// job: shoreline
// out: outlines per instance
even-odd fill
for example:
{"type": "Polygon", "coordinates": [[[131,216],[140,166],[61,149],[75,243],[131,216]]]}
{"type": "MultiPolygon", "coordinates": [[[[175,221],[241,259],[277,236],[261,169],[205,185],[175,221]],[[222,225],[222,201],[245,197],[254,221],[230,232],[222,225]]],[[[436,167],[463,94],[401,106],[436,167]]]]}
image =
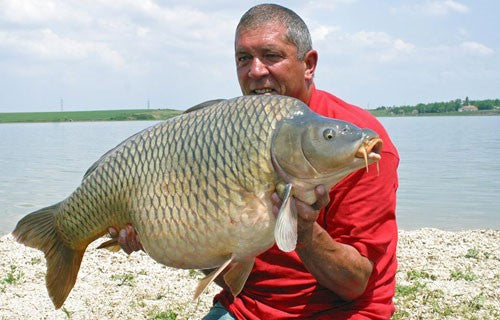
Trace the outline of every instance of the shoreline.
{"type": "MultiPolygon", "coordinates": [[[[111,110],[65,111],[59,112],[55,111],[51,112],[6,112],[0,113],[0,124],[45,123],[89,122],[124,121],[162,121],[181,114],[186,110],[172,109],[113,109],[111,110]]],[[[385,111],[380,111],[373,109],[365,109],[378,118],[416,117],[437,117],[442,116],[449,117],[458,116],[456,117],[470,116],[500,116],[500,110],[483,110],[471,112],[451,112],[423,113],[417,114],[407,113],[391,114],[385,111]]]]}
{"type": "MultiPolygon", "coordinates": [[[[84,257],[76,284],[62,308],[55,310],[45,288],[45,260],[41,252],[19,244],[9,235],[0,236],[0,319],[119,319],[123,318],[146,319],[201,319],[211,306],[213,297],[220,289],[213,283],[197,301],[191,300],[198,279],[204,276],[198,271],[173,269],[157,263],[142,252],[136,252],[129,256],[122,252],[113,252],[95,249],[103,240],[96,241],[90,245],[84,257]]],[[[397,285],[395,298],[396,312],[393,319],[491,319],[500,317],[500,237],[500,230],[487,230],[446,231],[430,228],[409,231],[399,230],[397,285]]]]}

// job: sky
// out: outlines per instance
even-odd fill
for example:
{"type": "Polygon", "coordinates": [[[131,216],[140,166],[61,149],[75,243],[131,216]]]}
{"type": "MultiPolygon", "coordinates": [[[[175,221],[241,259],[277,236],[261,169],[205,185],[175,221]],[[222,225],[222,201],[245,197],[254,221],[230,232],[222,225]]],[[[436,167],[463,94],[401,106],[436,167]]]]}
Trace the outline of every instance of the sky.
{"type": "MultiPolygon", "coordinates": [[[[0,112],[57,111],[152,108],[169,108],[182,110],[207,100],[234,97],[241,94],[236,76],[234,57],[234,30],[242,14],[260,1],[124,0],[0,0],[0,112]]],[[[419,1],[359,0],[274,1],[290,8],[302,17],[310,29],[314,48],[320,53],[315,78],[316,86],[363,108],[408,105],[468,98],[472,100],[500,98],[500,1],[423,0],[419,1]]]]}

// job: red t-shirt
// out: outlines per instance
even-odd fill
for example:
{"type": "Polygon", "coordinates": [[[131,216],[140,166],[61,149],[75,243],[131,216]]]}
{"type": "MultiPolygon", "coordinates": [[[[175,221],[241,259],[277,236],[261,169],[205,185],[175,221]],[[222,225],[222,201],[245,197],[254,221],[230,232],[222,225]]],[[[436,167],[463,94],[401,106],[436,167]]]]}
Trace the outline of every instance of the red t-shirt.
{"type": "Polygon", "coordinates": [[[253,269],[240,295],[234,298],[230,292],[223,291],[214,298],[239,319],[389,319],[394,311],[393,297],[395,288],[397,229],[395,217],[396,191],[398,186],[397,171],[399,156],[386,131],[374,116],[362,109],[349,104],[326,92],[314,89],[309,104],[311,109],[320,114],[350,122],[362,128],[370,128],[379,134],[383,141],[382,158],[379,163],[380,171],[379,176],[374,163],[370,167],[369,173],[362,169],[352,173],[341,181],[330,190],[331,203],[321,211],[317,221],[330,235],[336,241],[353,246],[364,256],[375,264],[366,289],[362,296],[351,302],[345,302],[333,292],[319,284],[307,270],[295,252],[286,253],[279,250],[276,245],[256,258],[253,269]]]}

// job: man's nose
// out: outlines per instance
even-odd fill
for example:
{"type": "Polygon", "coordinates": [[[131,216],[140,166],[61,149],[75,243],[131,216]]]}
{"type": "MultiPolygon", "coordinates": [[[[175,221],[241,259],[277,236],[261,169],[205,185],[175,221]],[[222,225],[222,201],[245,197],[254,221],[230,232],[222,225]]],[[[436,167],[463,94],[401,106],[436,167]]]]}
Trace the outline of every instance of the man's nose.
{"type": "Polygon", "coordinates": [[[249,76],[253,78],[258,78],[267,75],[269,72],[266,65],[258,58],[254,58],[252,61],[251,66],[249,72],[249,76]]]}

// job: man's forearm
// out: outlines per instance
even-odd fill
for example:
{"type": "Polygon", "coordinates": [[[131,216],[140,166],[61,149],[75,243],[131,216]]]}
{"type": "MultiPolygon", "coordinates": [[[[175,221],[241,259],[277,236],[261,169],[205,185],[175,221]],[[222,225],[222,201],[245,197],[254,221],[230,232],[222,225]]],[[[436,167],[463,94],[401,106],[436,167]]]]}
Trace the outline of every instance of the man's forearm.
{"type": "Polygon", "coordinates": [[[318,281],[323,286],[333,291],[343,299],[349,301],[358,297],[363,293],[365,289],[373,269],[373,264],[369,259],[361,255],[354,247],[334,241],[326,231],[319,224],[314,223],[312,230],[305,232],[300,232],[296,251],[299,256],[308,270],[318,281]]]}

